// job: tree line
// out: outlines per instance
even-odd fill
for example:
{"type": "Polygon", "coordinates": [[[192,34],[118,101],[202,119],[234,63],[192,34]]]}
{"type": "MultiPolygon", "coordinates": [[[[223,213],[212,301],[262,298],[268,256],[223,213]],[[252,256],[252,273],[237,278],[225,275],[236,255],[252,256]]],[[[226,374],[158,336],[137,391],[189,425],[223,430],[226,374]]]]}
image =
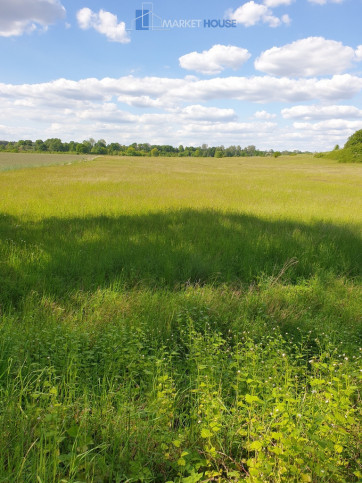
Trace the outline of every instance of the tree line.
{"type": "Polygon", "coordinates": [[[188,157],[215,157],[219,158],[223,157],[244,156],[278,156],[282,154],[298,154],[302,151],[287,151],[259,150],[253,144],[243,148],[240,146],[233,146],[226,147],[222,146],[210,147],[205,143],[198,147],[192,146],[183,146],[175,147],[171,145],[152,145],[148,143],[134,143],[129,145],[125,145],[115,142],[107,144],[104,138],[96,141],[92,138],[79,142],[73,141],[67,142],[63,142],[58,138],[51,138],[44,141],[39,139],[35,141],[30,140],[8,141],[0,141],[0,151],[14,152],[61,153],[93,154],[100,155],[150,156],[188,157]]]}

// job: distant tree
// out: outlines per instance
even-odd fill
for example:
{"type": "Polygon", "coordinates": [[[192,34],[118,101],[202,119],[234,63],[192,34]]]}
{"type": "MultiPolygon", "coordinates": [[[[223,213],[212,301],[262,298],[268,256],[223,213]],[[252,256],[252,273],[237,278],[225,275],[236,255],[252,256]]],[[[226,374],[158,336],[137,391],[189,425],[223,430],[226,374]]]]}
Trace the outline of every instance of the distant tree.
{"type": "Polygon", "coordinates": [[[200,149],[198,147],[193,154],[194,157],[201,157],[202,153],[200,149]]]}
{"type": "Polygon", "coordinates": [[[223,157],[223,153],[220,149],[216,149],[214,156],[216,158],[221,158],[223,157]]]}
{"type": "Polygon", "coordinates": [[[34,146],[36,151],[46,151],[47,149],[47,147],[43,141],[39,139],[35,141],[35,145],[34,146]]]}
{"type": "Polygon", "coordinates": [[[281,156],[282,153],[278,151],[275,151],[273,154],[274,157],[276,158],[280,156],[281,156]]]}
{"type": "Polygon", "coordinates": [[[157,148],[156,147],[152,149],[151,150],[151,156],[156,157],[160,156],[159,155],[159,152],[157,148]]]}
{"type": "Polygon", "coordinates": [[[76,152],[80,154],[85,154],[89,153],[91,148],[90,149],[90,145],[88,142],[84,142],[82,143],[78,143],[76,147],[76,152]]]}
{"type": "Polygon", "coordinates": [[[357,153],[362,153],[362,129],[357,131],[352,135],[350,136],[345,144],[344,148],[350,148],[352,152],[357,153]]]}
{"type": "Polygon", "coordinates": [[[75,152],[76,150],[77,144],[79,144],[74,141],[70,141],[69,143],[68,150],[71,152],[75,152]]]}
{"type": "Polygon", "coordinates": [[[256,147],[254,145],[250,145],[245,148],[246,151],[248,156],[254,156],[256,151],[256,147]]]}
{"type": "Polygon", "coordinates": [[[107,149],[105,140],[101,139],[94,144],[91,150],[91,153],[98,154],[107,154],[107,149]]]}
{"type": "Polygon", "coordinates": [[[117,154],[121,151],[122,148],[120,144],[118,143],[111,143],[108,147],[109,152],[112,154],[114,153],[117,154]]]}
{"type": "Polygon", "coordinates": [[[143,144],[138,144],[138,148],[145,153],[149,153],[151,150],[151,145],[148,143],[141,143],[143,144]]]}
{"type": "Polygon", "coordinates": [[[338,144],[336,144],[333,150],[336,151],[338,151],[340,148],[338,144]]]}
{"type": "Polygon", "coordinates": [[[81,143],[85,146],[87,154],[88,153],[90,153],[93,145],[92,145],[91,141],[87,140],[85,140],[81,143]]]}
{"type": "Polygon", "coordinates": [[[50,151],[55,152],[59,152],[63,151],[63,147],[62,142],[59,138],[49,138],[51,139],[47,139],[44,143],[47,147],[47,150],[50,151]]]}
{"type": "Polygon", "coordinates": [[[131,156],[136,156],[136,150],[134,146],[129,146],[126,151],[126,155],[131,156]]]}

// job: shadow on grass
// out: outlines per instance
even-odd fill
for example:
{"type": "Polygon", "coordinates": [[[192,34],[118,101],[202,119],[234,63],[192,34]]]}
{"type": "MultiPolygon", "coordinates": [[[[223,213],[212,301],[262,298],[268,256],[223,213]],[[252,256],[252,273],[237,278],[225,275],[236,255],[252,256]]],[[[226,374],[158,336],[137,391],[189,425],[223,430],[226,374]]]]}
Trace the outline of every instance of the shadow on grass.
{"type": "Polygon", "coordinates": [[[288,221],[270,221],[248,215],[224,213],[205,210],[180,210],[143,215],[105,216],[67,219],[55,218],[25,223],[6,215],[0,215],[0,302],[2,306],[16,305],[32,290],[62,298],[77,290],[91,291],[99,287],[107,287],[117,283],[133,286],[140,284],[144,286],[178,288],[185,282],[249,284],[265,276],[277,276],[287,261],[295,257],[299,261],[284,274],[284,280],[291,283],[325,273],[354,277],[360,274],[359,255],[361,251],[361,239],[348,228],[326,223],[306,224],[288,221]]]}

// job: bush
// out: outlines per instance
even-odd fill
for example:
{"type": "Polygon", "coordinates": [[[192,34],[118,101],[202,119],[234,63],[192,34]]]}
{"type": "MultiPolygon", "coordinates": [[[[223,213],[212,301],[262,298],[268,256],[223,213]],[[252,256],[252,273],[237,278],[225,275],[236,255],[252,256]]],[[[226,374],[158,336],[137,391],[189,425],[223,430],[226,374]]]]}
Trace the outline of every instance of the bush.
{"type": "Polygon", "coordinates": [[[157,148],[153,148],[150,153],[151,153],[151,156],[156,157],[160,156],[159,155],[159,152],[157,148]]]}

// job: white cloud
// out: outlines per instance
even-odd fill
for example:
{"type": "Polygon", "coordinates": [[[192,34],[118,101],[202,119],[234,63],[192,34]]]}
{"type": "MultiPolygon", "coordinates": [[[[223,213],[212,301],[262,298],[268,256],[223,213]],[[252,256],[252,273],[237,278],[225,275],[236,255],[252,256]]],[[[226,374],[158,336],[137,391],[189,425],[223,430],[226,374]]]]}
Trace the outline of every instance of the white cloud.
{"type": "Polygon", "coordinates": [[[355,52],[351,47],[345,46],[340,42],[332,40],[327,40],[322,37],[308,37],[280,47],[274,47],[263,52],[256,60],[254,64],[256,69],[269,74],[295,76],[313,76],[320,75],[337,74],[341,73],[350,67],[355,57],[355,52]]]}
{"type": "Polygon", "coordinates": [[[334,118],[341,119],[356,119],[362,118],[362,110],[354,106],[344,105],[332,105],[328,106],[310,105],[298,105],[291,108],[286,108],[281,111],[283,117],[287,119],[318,120],[324,119],[329,120],[334,118]]]}
{"type": "Polygon", "coordinates": [[[191,83],[186,83],[169,92],[165,97],[170,96],[176,101],[189,100],[199,100],[224,99],[230,99],[245,100],[255,102],[299,102],[303,100],[321,99],[325,100],[350,98],[361,90],[362,86],[362,78],[347,74],[334,76],[330,79],[289,79],[285,77],[279,78],[268,76],[216,78],[202,81],[195,81],[191,83]]]}
{"type": "Polygon", "coordinates": [[[124,22],[118,22],[117,16],[102,9],[97,13],[88,8],[83,8],[77,12],[77,18],[79,27],[84,30],[92,28],[98,32],[106,36],[110,41],[122,43],[126,43],[131,42],[126,30],[126,26],[124,22]]]}
{"type": "Polygon", "coordinates": [[[101,79],[91,78],[76,81],[61,79],[45,83],[16,85],[12,84],[0,84],[0,99],[33,100],[40,104],[66,106],[75,100],[102,101],[109,101],[113,98],[125,96],[129,104],[133,97],[136,101],[142,99],[147,101],[151,107],[169,107],[183,105],[188,102],[195,103],[217,99],[230,99],[254,102],[300,102],[316,99],[320,100],[333,101],[350,98],[360,92],[362,88],[362,78],[348,74],[343,74],[324,79],[309,78],[305,79],[292,79],[267,76],[241,77],[229,77],[200,80],[191,76],[184,78],[141,77],[127,76],[119,78],[105,78],[101,79]],[[152,106],[153,100],[158,102],[152,106]]]}
{"type": "Polygon", "coordinates": [[[221,72],[226,68],[239,69],[252,55],[245,49],[230,45],[221,45],[217,44],[209,49],[202,52],[194,52],[184,55],[179,58],[179,62],[181,67],[188,70],[194,70],[206,74],[216,74],[221,72]]]}
{"type": "Polygon", "coordinates": [[[230,122],[226,123],[214,123],[211,125],[207,123],[189,123],[185,124],[184,129],[186,132],[195,133],[215,133],[219,134],[232,133],[254,133],[258,132],[260,136],[263,133],[272,132],[276,125],[276,123],[268,122],[230,122]]]}
{"type": "Polygon", "coordinates": [[[283,14],[285,15],[282,15],[281,19],[283,23],[286,23],[284,24],[289,25],[291,23],[291,19],[288,14],[283,14]]]}
{"type": "Polygon", "coordinates": [[[311,3],[322,5],[324,5],[328,3],[334,3],[338,4],[343,2],[345,0],[307,0],[311,3]]]}
{"type": "Polygon", "coordinates": [[[325,133],[329,132],[345,130],[356,130],[361,128],[361,121],[350,121],[342,119],[331,119],[315,123],[305,123],[297,122],[293,123],[293,128],[304,130],[321,131],[325,133]]]}
{"type": "Polygon", "coordinates": [[[359,45],[356,50],[355,52],[356,60],[358,61],[362,61],[362,45],[359,45]]]}
{"type": "MultiPolygon", "coordinates": [[[[256,145],[262,149],[308,149],[325,150],[342,143],[361,125],[361,118],[350,105],[348,114],[338,105],[335,111],[323,111],[324,116],[330,115],[337,118],[323,130],[323,125],[306,122],[308,115],[314,120],[312,106],[300,106],[311,110],[306,112],[283,110],[284,126],[279,126],[274,115],[261,108],[254,114],[253,119],[241,118],[239,101],[256,102],[299,102],[310,101],[336,103],[335,99],[351,97],[362,90],[362,78],[346,74],[326,79],[290,79],[267,76],[243,77],[230,77],[200,80],[190,75],[184,78],[138,77],[131,76],[99,79],[91,78],[78,81],[62,79],[40,84],[0,84],[0,139],[44,139],[56,136],[66,140],[80,140],[92,137],[128,144],[134,142],[144,142],[179,145],[224,144],[256,145]],[[222,99],[233,100],[233,108],[223,108],[212,104],[222,99]],[[129,112],[126,104],[140,109],[129,112]],[[302,122],[291,124],[288,119],[302,122]],[[143,111],[145,104],[151,111],[143,111]]],[[[321,121],[331,121],[325,117],[321,121]]]]}
{"type": "Polygon", "coordinates": [[[0,36],[6,37],[19,36],[25,33],[29,33],[35,30],[40,26],[42,29],[46,29],[49,25],[55,23],[56,21],[65,17],[66,11],[63,5],[57,0],[1,0],[0,5],[0,36]]]}
{"type": "Polygon", "coordinates": [[[200,105],[189,105],[181,110],[181,114],[184,119],[189,119],[203,121],[222,121],[222,122],[235,120],[238,117],[233,109],[228,109],[212,107],[208,107],[200,105]]]}
{"type": "Polygon", "coordinates": [[[275,118],[276,116],[276,114],[273,114],[268,112],[264,110],[260,110],[262,111],[257,111],[254,113],[254,117],[257,119],[262,119],[266,120],[275,118]]]}
{"type": "Polygon", "coordinates": [[[272,8],[280,6],[288,6],[294,1],[292,0],[264,0],[264,2],[263,3],[268,7],[272,8]]]}
{"type": "Polygon", "coordinates": [[[252,0],[244,4],[238,8],[234,11],[230,10],[227,13],[228,18],[234,20],[238,23],[243,25],[247,27],[253,26],[261,22],[267,24],[271,27],[278,27],[284,22],[289,23],[289,17],[285,16],[281,19],[273,15],[272,11],[265,5],[256,3],[252,0]]]}
{"type": "Polygon", "coordinates": [[[165,102],[164,104],[160,99],[154,99],[148,95],[132,96],[134,95],[118,95],[118,101],[133,107],[144,108],[163,108],[167,107],[165,102]]]}

